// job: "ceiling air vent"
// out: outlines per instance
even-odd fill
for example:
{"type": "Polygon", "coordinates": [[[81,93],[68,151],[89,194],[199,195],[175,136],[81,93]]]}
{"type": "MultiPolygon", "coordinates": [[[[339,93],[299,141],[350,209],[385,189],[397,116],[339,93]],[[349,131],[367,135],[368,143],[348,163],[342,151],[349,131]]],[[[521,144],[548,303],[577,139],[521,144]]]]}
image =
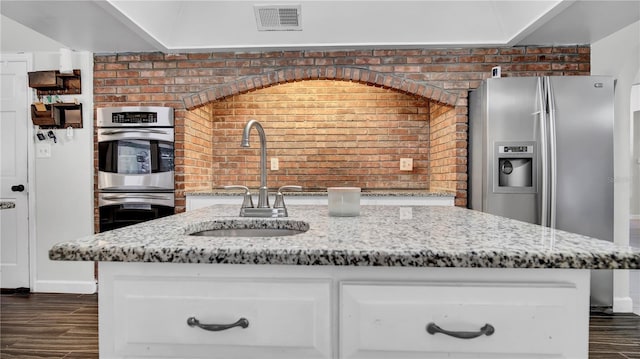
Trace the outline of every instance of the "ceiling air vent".
{"type": "Polygon", "coordinates": [[[300,18],[301,18],[301,5],[253,5],[257,23],[257,27],[259,31],[300,31],[302,30],[300,18]]]}

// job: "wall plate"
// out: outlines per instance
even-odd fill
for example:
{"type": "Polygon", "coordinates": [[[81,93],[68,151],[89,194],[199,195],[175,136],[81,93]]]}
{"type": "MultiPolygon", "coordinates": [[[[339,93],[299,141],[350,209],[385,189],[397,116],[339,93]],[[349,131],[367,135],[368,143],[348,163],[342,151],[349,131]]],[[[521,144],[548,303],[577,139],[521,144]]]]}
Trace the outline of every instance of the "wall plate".
{"type": "Polygon", "coordinates": [[[50,158],[51,156],[51,144],[49,143],[37,143],[36,146],[36,158],[50,158]]]}
{"type": "Polygon", "coordinates": [[[403,171],[412,171],[413,169],[413,159],[411,158],[401,158],[400,161],[400,170],[403,171]]]}

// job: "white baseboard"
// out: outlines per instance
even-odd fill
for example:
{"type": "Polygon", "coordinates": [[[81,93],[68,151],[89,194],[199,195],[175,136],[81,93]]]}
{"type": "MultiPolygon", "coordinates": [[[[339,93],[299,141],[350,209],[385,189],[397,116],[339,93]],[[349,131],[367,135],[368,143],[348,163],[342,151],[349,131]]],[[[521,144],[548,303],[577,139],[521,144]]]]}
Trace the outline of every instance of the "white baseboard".
{"type": "Polygon", "coordinates": [[[55,281],[41,280],[36,282],[31,291],[38,293],[59,293],[82,294],[92,294],[97,292],[97,285],[95,280],[89,281],[55,281]]]}
{"type": "Polygon", "coordinates": [[[613,312],[616,313],[632,313],[634,309],[633,306],[633,302],[631,298],[631,297],[626,296],[628,297],[614,297],[613,300],[613,312]]]}

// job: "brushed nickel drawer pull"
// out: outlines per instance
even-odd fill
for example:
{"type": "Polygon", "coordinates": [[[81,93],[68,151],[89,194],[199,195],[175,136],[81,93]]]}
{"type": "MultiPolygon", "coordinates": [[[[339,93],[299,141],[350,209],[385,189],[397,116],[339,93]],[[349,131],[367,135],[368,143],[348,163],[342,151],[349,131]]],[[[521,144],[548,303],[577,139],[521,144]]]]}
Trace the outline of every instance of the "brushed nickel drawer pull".
{"type": "Polygon", "coordinates": [[[485,324],[480,330],[476,332],[456,331],[451,331],[445,330],[440,327],[432,322],[427,325],[426,329],[429,334],[434,335],[437,333],[440,333],[461,339],[471,339],[476,338],[483,335],[489,336],[495,333],[495,329],[491,324],[485,324]]]}
{"type": "Polygon", "coordinates": [[[238,327],[247,328],[249,325],[249,321],[245,318],[240,318],[237,322],[230,324],[202,324],[194,317],[190,317],[187,319],[187,323],[191,328],[196,326],[204,330],[211,331],[221,331],[229,329],[234,327],[238,327]]]}

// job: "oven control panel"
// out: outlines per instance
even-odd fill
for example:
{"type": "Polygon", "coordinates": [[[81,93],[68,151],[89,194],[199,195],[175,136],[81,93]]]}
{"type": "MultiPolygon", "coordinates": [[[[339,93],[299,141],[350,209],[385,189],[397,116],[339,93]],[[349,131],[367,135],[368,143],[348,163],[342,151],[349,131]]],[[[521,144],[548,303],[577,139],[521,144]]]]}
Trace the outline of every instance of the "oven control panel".
{"type": "Polygon", "coordinates": [[[106,107],[97,109],[97,127],[104,127],[174,127],[174,112],[173,108],[169,107],[145,106],[147,107],[128,106],[130,107],[106,107]]]}
{"type": "Polygon", "coordinates": [[[112,113],[112,123],[133,123],[137,124],[148,123],[157,123],[158,119],[157,113],[153,112],[121,112],[117,113],[112,113]]]}

